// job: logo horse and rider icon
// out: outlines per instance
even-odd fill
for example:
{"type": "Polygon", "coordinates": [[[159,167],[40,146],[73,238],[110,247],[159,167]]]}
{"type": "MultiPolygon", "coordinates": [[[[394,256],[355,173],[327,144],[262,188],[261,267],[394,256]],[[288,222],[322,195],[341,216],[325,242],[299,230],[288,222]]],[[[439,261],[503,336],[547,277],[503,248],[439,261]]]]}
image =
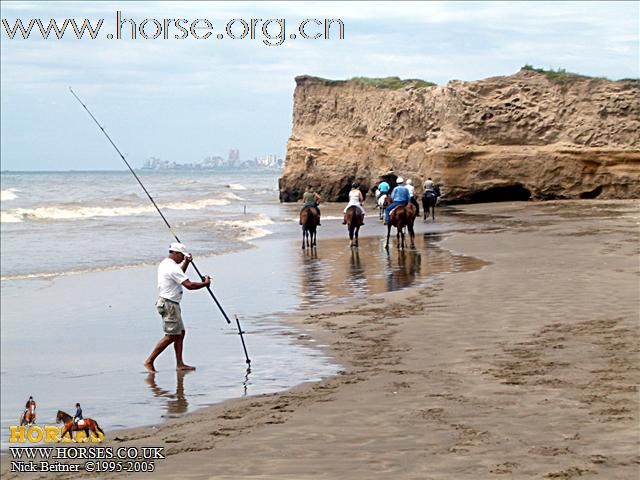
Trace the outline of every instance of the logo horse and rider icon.
{"type": "MultiPolygon", "coordinates": [[[[92,432],[96,438],[104,437],[104,432],[96,421],[90,418],[83,418],[82,409],[80,403],[75,403],[76,411],[74,417],[59,409],[56,416],[56,423],[62,423],[63,425],[60,431],[60,441],[68,434],[70,440],[74,440],[73,432],[83,432],[85,439],[89,439],[92,432]]],[[[25,405],[25,409],[20,418],[20,427],[24,426],[31,427],[35,425],[36,415],[36,403],[31,395],[25,405]]]]}
{"type": "Polygon", "coordinates": [[[20,419],[20,426],[27,425],[31,425],[35,423],[36,415],[36,403],[32,396],[30,396],[26,403],[24,411],[20,419]]]}

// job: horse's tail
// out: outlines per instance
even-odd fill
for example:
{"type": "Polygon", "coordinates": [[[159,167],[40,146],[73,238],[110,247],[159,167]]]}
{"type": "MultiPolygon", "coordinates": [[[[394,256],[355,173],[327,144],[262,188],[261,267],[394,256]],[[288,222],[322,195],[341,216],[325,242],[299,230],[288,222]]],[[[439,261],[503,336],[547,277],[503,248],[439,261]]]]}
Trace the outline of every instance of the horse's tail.
{"type": "Polygon", "coordinates": [[[307,229],[311,231],[316,227],[319,222],[319,215],[316,207],[308,207],[308,213],[306,219],[305,225],[307,229]]]}
{"type": "Polygon", "coordinates": [[[105,436],[104,432],[99,425],[97,421],[94,420],[95,426],[97,431],[101,433],[103,436],[103,437],[105,436]]]}

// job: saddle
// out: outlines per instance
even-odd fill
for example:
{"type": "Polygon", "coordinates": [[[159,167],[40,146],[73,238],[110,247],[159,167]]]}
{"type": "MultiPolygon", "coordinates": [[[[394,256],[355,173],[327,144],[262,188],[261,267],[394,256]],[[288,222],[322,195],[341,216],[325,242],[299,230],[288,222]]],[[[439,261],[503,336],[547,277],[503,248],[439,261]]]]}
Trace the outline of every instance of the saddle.
{"type": "Polygon", "coordinates": [[[84,426],[85,422],[85,420],[83,419],[76,421],[77,428],[78,426],[79,428],[84,426]]]}

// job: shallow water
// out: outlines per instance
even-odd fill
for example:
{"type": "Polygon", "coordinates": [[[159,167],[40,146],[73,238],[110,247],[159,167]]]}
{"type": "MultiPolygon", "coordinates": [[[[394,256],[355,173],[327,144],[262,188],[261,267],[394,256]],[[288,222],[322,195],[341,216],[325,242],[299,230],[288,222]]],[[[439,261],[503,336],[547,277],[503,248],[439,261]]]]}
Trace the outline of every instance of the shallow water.
{"type": "MultiPolygon", "coordinates": [[[[323,224],[316,249],[302,251],[299,241],[300,230],[296,220],[299,206],[271,202],[250,208],[268,212],[274,222],[268,226],[272,234],[254,242],[256,247],[215,255],[205,249],[195,260],[200,271],[214,276],[213,291],[229,315],[239,314],[253,367],[248,375],[240,341],[232,325],[227,325],[206,291],[186,292],[182,304],[187,331],[184,360],[197,366],[197,372],[177,374],[171,347],[157,359],[158,375],[147,376],[141,363],[161,336],[160,321],[154,309],[156,265],[141,265],[52,277],[14,278],[2,282],[1,322],[2,372],[2,448],[7,447],[8,426],[15,423],[29,394],[38,401],[38,424],[52,424],[58,408],[73,414],[75,402],[82,403],[85,416],[97,419],[108,434],[112,429],[150,424],[231,398],[273,392],[335,374],[340,368],[321,349],[313,348],[313,340],[302,345],[296,340],[306,334],[283,323],[283,316],[299,309],[306,309],[405,288],[418,283],[429,284],[437,275],[480,268],[484,263],[443,250],[435,245],[449,230],[466,229],[465,225],[445,219],[442,223],[417,225],[416,249],[398,250],[393,239],[389,251],[384,249],[384,227],[372,218],[362,230],[359,249],[349,248],[345,227],[339,223],[341,205],[323,206],[323,224]]],[[[112,243],[122,233],[106,233],[112,243]]],[[[83,233],[92,226],[84,223],[78,226],[83,233]]],[[[12,248],[20,242],[15,236],[12,248]]],[[[129,228],[137,222],[127,221],[129,228]]],[[[196,246],[198,235],[191,240],[196,246]]]]}

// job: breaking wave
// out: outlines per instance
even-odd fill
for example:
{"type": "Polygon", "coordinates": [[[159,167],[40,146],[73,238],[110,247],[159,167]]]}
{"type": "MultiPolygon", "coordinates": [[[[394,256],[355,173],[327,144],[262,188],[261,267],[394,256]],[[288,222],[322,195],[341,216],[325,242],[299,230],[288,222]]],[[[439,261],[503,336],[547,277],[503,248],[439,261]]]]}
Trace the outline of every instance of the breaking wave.
{"type": "Polygon", "coordinates": [[[15,189],[9,189],[5,190],[0,190],[0,201],[6,201],[15,200],[17,197],[17,190],[15,189]]]}
{"type": "MultiPolygon", "coordinates": [[[[41,221],[52,220],[71,220],[86,219],[98,217],[115,217],[140,215],[156,211],[152,204],[143,206],[99,207],[58,206],[27,208],[21,208],[2,211],[0,217],[0,223],[14,223],[29,220],[41,221]]],[[[159,204],[160,209],[175,210],[197,210],[206,208],[212,206],[221,206],[230,204],[230,201],[226,199],[202,199],[190,202],[178,202],[163,204],[159,204]]]]}

